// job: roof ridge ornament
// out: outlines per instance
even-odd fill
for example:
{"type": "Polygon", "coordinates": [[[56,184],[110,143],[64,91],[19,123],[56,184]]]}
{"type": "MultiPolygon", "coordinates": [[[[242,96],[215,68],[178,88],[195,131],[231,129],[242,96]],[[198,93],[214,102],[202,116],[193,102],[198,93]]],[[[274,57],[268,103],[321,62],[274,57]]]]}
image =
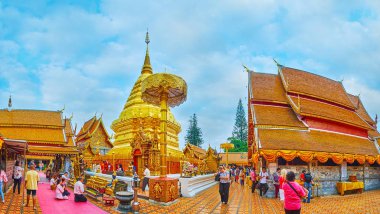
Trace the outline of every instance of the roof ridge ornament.
{"type": "Polygon", "coordinates": [[[375,124],[379,123],[378,122],[378,115],[376,113],[375,118],[375,124]]]}
{"type": "Polygon", "coordinates": [[[281,64],[277,62],[275,58],[272,58],[275,63],[278,67],[282,67],[282,65],[281,64]]]}
{"type": "Polygon", "coordinates": [[[12,107],[12,101],[11,92],[9,97],[8,104],[8,111],[11,111],[12,107]]]}
{"type": "Polygon", "coordinates": [[[255,71],[248,68],[248,67],[243,64],[242,65],[245,70],[245,71],[249,73],[249,72],[253,72],[255,71]]]}
{"type": "Polygon", "coordinates": [[[65,103],[63,107],[60,111],[59,109],[58,112],[64,113],[63,112],[65,109],[65,103]]]}

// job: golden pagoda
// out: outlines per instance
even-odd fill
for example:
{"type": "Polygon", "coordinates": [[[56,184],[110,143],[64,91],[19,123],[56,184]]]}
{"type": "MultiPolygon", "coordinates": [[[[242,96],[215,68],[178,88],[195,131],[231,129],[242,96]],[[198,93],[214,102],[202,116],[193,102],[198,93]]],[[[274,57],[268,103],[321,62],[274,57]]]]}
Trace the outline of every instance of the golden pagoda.
{"type": "MultiPolygon", "coordinates": [[[[137,160],[134,156],[142,153],[135,141],[138,139],[145,141],[153,142],[155,137],[160,129],[160,107],[148,103],[142,100],[141,84],[144,79],[153,74],[153,70],[150,62],[149,49],[148,45],[150,41],[148,32],[146,32],[146,42],[147,45],[145,58],[141,73],[137,80],[123,109],[118,119],[114,120],[111,126],[112,129],[115,133],[114,138],[115,140],[113,149],[109,152],[117,154],[123,154],[130,158],[134,157],[135,165],[138,165],[138,168],[143,167],[143,164],[147,164],[146,162],[142,163],[141,160],[137,160]]],[[[183,151],[179,150],[179,144],[178,135],[181,130],[181,126],[175,119],[169,108],[168,112],[167,141],[167,156],[178,158],[178,163],[183,151]]]]}

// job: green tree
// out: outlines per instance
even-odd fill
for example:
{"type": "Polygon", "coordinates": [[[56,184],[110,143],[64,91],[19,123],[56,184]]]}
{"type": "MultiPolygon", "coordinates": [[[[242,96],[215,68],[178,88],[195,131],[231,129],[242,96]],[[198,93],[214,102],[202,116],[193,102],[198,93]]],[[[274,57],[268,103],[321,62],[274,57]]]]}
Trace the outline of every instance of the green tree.
{"type": "Polygon", "coordinates": [[[237,110],[236,114],[235,123],[232,134],[232,138],[237,139],[244,142],[247,142],[247,136],[248,132],[247,121],[245,116],[245,112],[243,107],[241,99],[239,99],[237,110]]]}
{"type": "Polygon", "coordinates": [[[239,140],[239,139],[234,138],[230,137],[232,138],[228,138],[229,142],[234,144],[234,148],[228,151],[231,152],[246,152],[248,151],[248,147],[247,142],[239,140]]]}
{"type": "Polygon", "coordinates": [[[203,143],[202,132],[200,128],[198,127],[196,114],[193,114],[193,116],[190,116],[189,125],[186,136],[185,135],[185,140],[191,144],[200,147],[203,143]]]}

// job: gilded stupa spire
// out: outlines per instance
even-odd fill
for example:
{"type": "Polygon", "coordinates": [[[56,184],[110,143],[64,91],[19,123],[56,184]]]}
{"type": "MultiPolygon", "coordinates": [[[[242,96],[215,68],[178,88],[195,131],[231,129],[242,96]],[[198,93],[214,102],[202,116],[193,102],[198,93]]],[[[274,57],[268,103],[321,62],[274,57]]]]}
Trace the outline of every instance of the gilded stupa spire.
{"type": "Polygon", "coordinates": [[[153,73],[151,64],[150,64],[149,47],[150,40],[149,38],[149,34],[147,30],[145,41],[147,45],[146,49],[146,53],[143,67],[141,73],[141,74],[145,74],[146,73],[151,74],[153,73]]]}

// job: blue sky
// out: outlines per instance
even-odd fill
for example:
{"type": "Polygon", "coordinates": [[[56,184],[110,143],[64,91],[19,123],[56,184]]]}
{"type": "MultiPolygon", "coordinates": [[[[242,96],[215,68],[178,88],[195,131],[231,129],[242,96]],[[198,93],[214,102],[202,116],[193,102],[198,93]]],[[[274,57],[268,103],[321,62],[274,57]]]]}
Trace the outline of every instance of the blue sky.
{"type": "Polygon", "coordinates": [[[240,65],[244,64],[258,72],[276,73],[276,67],[271,58],[276,58],[281,64],[305,70],[337,80],[342,80],[347,91],[360,96],[372,117],[380,111],[380,5],[374,1],[346,1],[343,5],[338,1],[250,1],[245,0],[223,1],[152,1],[148,4],[122,0],[90,1],[67,0],[63,1],[44,1],[0,0],[0,108],[5,108],[10,93],[12,93],[14,108],[57,110],[66,106],[65,115],[75,114],[73,120],[79,127],[96,113],[102,113],[107,128],[118,117],[141,70],[145,52],[145,31],[149,28],[151,42],[150,47],[151,60],[154,72],[170,72],[181,76],[187,81],[189,89],[187,102],[172,110],[182,127],[180,142],[183,147],[189,116],[196,112],[204,135],[205,147],[210,143],[214,147],[225,141],[232,131],[237,104],[240,97],[246,104],[247,90],[247,76],[240,65]]]}

